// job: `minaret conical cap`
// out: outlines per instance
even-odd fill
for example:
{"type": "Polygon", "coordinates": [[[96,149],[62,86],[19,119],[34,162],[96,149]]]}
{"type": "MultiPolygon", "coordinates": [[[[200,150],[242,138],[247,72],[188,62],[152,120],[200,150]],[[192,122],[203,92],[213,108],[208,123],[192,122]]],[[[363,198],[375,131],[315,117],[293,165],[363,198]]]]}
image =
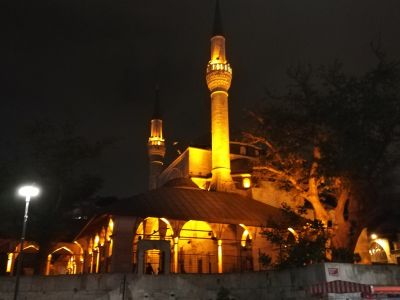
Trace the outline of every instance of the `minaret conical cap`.
{"type": "Polygon", "coordinates": [[[152,119],[160,119],[162,118],[160,104],[160,95],[159,97],[160,90],[158,84],[155,89],[155,98],[154,109],[152,119]]]}
{"type": "Polygon", "coordinates": [[[213,36],[223,36],[223,32],[221,14],[220,9],[219,0],[216,0],[215,13],[214,17],[213,36]]]}

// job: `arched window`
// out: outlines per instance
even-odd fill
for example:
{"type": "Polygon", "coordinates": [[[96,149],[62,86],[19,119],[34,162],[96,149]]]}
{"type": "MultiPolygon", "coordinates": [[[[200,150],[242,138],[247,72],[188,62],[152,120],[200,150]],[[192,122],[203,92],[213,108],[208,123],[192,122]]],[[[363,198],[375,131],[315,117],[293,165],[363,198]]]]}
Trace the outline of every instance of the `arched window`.
{"type": "Polygon", "coordinates": [[[371,262],[374,263],[388,263],[388,259],[386,253],[384,249],[379,243],[375,242],[373,242],[370,247],[369,252],[371,256],[371,262]]]}
{"type": "Polygon", "coordinates": [[[178,261],[179,269],[178,267],[178,272],[183,273],[217,273],[218,269],[217,240],[211,226],[206,222],[202,221],[190,220],[184,224],[180,232],[178,248],[179,248],[178,261]]]}
{"type": "MultiPolygon", "coordinates": [[[[148,217],[141,222],[138,226],[135,233],[133,245],[133,256],[132,261],[135,269],[138,263],[137,253],[138,245],[139,240],[165,240],[170,242],[171,246],[173,245],[173,230],[168,220],[164,218],[148,217]]],[[[163,254],[160,250],[155,249],[153,250],[146,250],[144,254],[144,263],[147,267],[149,263],[150,264],[155,273],[162,272],[161,267],[163,264],[164,259],[163,254]]]]}

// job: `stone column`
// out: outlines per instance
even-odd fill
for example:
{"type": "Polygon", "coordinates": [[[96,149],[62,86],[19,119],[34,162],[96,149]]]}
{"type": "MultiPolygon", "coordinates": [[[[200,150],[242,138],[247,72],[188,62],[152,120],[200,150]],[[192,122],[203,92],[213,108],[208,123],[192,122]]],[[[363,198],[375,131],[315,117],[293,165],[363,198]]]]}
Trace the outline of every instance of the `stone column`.
{"type": "Polygon", "coordinates": [[[132,263],[133,247],[134,229],[137,218],[133,217],[128,217],[116,216],[114,220],[114,227],[112,239],[113,239],[113,245],[110,268],[110,272],[113,273],[119,272],[123,273],[132,272],[132,263]]]}
{"type": "Polygon", "coordinates": [[[174,240],[174,269],[174,273],[178,273],[179,271],[178,253],[179,245],[179,237],[175,237],[174,240]]]}
{"type": "Polygon", "coordinates": [[[222,240],[219,239],[218,242],[218,273],[223,273],[223,261],[222,244],[222,240]]]}

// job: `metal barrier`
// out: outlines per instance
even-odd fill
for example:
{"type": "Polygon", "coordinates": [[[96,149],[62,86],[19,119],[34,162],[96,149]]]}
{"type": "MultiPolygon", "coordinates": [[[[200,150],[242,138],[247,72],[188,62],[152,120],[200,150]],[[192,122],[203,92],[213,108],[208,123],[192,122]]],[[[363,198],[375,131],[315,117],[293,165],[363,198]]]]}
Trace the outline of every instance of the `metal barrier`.
{"type": "MultiPolygon", "coordinates": [[[[217,253],[196,254],[178,253],[178,273],[185,274],[218,274],[218,257],[217,253]]],[[[222,267],[223,273],[235,273],[240,272],[255,271],[252,257],[247,255],[240,256],[230,255],[224,255],[222,258],[222,267]]],[[[143,255],[144,266],[142,272],[145,274],[163,274],[164,262],[163,252],[158,250],[147,250],[143,255]]],[[[137,262],[136,254],[134,251],[133,256],[133,272],[137,272],[136,268],[137,262]]],[[[171,272],[173,272],[175,263],[172,258],[170,268],[171,272]]]]}

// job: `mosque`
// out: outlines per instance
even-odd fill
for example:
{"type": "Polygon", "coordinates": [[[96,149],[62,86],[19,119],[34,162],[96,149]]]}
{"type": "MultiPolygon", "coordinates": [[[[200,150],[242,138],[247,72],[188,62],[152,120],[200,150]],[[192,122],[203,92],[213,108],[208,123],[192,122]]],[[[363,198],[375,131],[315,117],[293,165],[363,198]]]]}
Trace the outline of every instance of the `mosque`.
{"type": "Polygon", "coordinates": [[[164,157],[166,152],[165,139],[163,135],[163,122],[157,98],[153,116],[150,123],[150,136],[148,140],[149,172],[149,192],[126,199],[105,208],[105,212],[91,220],[79,234],[75,241],[82,247],[84,255],[81,270],[92,272],[184,273],[220,273],[261,269],[259,256],[272,253],[273,249],[266,239],[259,235],[267,220],[273,218],[279,223],[279,219],[286,217],[280,209],[255,200],[248,196],[251,185],[251,163],[257,160],[261,149],[241,143],[231,143],[229,137],[228,94],[232,78],[232,69],[228,62],[225,47],[225,39],[222,29],[219,7],[217,2],[211,46],[211,56],[206,68],[206,80],[211,98],[211,130],[212,144],[211,149],[189,147],[184,151],[168,166],[164,166],[164,157]]]}
{"type": "MultiPolygon", "coordinates": [[[[273,220],[279,225],[287,217],[280,207],[281,203],[288,200],[274,194],[267,187],[253,184],[252,179],[252,165],[259,160],[262,149],[252,145],[230,141],[229,132],[228,94],[233,72],[227,58],[219,7],[217,1],[211,44],[210,59],[206,66],[205,77],[211,100],[211,149],[188,146],[170,165],[165,166],[166,141],[163,135],[163,122],[158,103],[158,96],[150,125],[150,136],[148,140],[149,174],[149,191],[132,197],[120,200],[103,208],[102,212],[90,219],[72,243],[58,243],[49,254],[46,275],[56,274],[103,273],[113,272],[160,273],[220,273],[258,271],[264,268],[261,258],[266,255],[274,257],[275,249],[260,233],[267,225],[268,220],[273,220]]],[[[7,269],[11,274],[19,249],[8,254],[7,269]]],[[[38,247],[35,243],[26,243],[25,251],[37,251],[38,247]]]]}

